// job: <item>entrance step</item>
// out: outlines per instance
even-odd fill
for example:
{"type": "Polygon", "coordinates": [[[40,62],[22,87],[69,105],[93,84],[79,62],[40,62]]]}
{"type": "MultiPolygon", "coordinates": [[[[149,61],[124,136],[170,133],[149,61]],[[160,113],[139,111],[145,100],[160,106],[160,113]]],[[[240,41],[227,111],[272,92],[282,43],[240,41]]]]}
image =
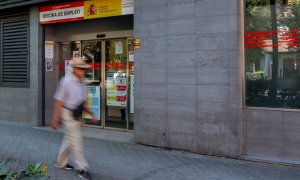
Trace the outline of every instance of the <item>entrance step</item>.
{"type": "MultiPolygon", "coordinates": [[[[91,138],[105,140],[121,142],[128,143],[133,143],[133,132],[128,132],[113,130],[104,129],[88,127],[83,127],[82,129],[83,137],[86,138],[91,138]]],[[[54,132],[54,131],[51,127],[47,126],[48,127],[34,127],[34,128],[42,130],[50,131],[54,132]]],[[[61,128],[57,131],[62,132],[63,132],[63,128],[61,128]]]]}

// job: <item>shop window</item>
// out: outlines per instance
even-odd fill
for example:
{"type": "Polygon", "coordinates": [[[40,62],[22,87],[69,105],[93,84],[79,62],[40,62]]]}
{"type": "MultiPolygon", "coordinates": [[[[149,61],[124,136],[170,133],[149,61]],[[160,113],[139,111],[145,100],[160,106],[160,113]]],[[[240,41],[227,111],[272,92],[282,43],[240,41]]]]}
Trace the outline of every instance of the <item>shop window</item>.
{"type": "Polygon", "coordinates": [[[258,1],[250,0],[245,0],[245,15],[244,19],[245,25],[245,58],[246,96],[245,100],[246,106],[281,108],[300,108],[300,50],[299,46],[300,16],[300,0],[262,0],[258,1]]]}
{"type": "Polygon", "coordinates": [[[14,18],[0,19],[0,85],[8,87],[29,87],[29,51],[28,38],[29,31],[28,24],[28,19],[25,15],[20,18],[14,18]]]}

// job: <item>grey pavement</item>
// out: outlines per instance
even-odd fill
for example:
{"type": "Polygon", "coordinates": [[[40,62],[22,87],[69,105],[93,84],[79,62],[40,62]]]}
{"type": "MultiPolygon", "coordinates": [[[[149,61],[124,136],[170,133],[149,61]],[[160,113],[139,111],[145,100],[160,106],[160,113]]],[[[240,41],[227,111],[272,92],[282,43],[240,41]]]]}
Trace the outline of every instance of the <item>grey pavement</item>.
{"type": "MultiPolygon", "coordinates": [[[[84,141],[85,155],[90,165],[90,171],[94,180],[108,180],[112,179],[117,180],[132,180],[147,179],[158,180],[162,179],[179,180],[244,180],[281,180],[285,179],[287,180],[300,179],[300,168],[296,167],[284,166],[229,159],[225,158],[202,155],[172,150],[151,147],[135,144],[130,141],[130,133],[123,133],[127,138],[122,143],[122,138],[117,138],[123,135],[121,132],[114,132],[96,129],[101,134],[116,134],[117,139],[112,138],[105,140],[106,135],[101,135],[99,139],[96,135],[85,136],[84,141]]],[[[57,152],[62,139],[62,132],[52,131],[46,128],[32,128],[22,125],[4,122],[0,122],[0,159],[7,158],[14,158],[16,161],[15,170],[21,171],[26,164],[41,161],[50,165],[54,165],[56,160],[57,152]]],[[[53,166],[48,169],[48,174],[55,180],[75,180],[79,179],[78,172],[58,169],[53,166]]],[[[84,131],[90,130],[86,127],[84,131]]],[[[89,131],[95,131],[96,134],[95,129],[89,131]]]]}

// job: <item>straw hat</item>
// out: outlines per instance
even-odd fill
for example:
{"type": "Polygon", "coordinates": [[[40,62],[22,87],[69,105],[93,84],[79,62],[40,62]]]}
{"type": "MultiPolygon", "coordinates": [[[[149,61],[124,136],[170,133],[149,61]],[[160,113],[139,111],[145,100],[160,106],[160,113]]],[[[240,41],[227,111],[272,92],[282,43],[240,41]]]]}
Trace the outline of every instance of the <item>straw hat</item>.
{"type": "Polygon", "coordinates": [[[85,59],[81,57],[77,58],[73,58],[71,62],[71,66],[73,67],[82,68],[90,68],[90,65],[86,63],[85,59]]]}

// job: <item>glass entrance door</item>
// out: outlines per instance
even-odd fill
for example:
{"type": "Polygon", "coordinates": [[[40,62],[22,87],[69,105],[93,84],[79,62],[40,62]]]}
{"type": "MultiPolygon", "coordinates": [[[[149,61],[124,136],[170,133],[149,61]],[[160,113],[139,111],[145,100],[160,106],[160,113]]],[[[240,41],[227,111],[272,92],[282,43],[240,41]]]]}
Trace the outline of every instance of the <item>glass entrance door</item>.
{"type": "Polygon", "coordinates": [[[128,129],[128,63],[127,56],[128,52],[127,47],[127,39],[115,39],[111,40],[106,40],[105,43],[105,80],[106,84],[105,91],[106,89],[105,98],[105,127],[115,128],[128,129]]]}
{"type": "Polygon", "coordinates": [[[128,130],[133,129],[134,97],[133,85],[134,73],[134,54],[133,39],[121,38],[118,39],[98,40],[92,40],[68,42],[64,42],[60,43],[60,63],[64,65],[64,70],[59,72],[62,76],[71,72],[72,70],[69,64],[72,59],[82,55],[91,66],[91,69],[87,70],[85,77],[86,87],[87,85],[88,97],[87,104],[93,111],[99,121],[97,123],[93,123],[89,114],[83,114],[84,124],[90,126],[96,126],[106,128],[114,128],[128,130]]]}

